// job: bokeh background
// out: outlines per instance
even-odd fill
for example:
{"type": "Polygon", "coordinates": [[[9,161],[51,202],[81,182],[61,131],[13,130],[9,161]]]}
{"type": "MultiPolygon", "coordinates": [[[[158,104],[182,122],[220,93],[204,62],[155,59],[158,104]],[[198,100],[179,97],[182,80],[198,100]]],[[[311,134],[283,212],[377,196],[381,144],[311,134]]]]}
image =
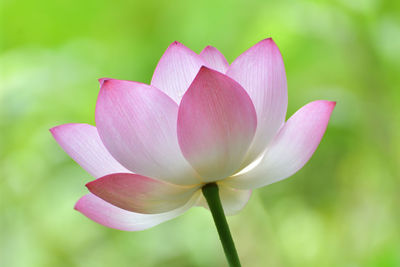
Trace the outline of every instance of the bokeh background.
{"type": "Polygon", "coordinates": [[[303,1],[292,0],[190,1],[166,0],[153,1],[91,0],[84,1],[72,0],[1,0],[0,51],[0,267],[83,266],[227,266],[210,213],[203,208],[195,208],[178,218],[143,232],[124,232],[106,228],[89,220],[73,209],[74,204],[86,191],[84,184],[92,178],[68,157],[51,137],[48,129],[56,125],[72,122],[94,123],[94,108],[99,89],[97,78],[109,77],[149,82],[157,62],[168,45],[176,39],[199,53],[208,44],[220,49],[230,62],[248,47],[267,37],[273,37],[283,53],[288,78],[289,102],[288,117],[306,103],[316,99],[337,100],[337,105],[327,131],[320,146],[308,164],[291,178],[255,191],[246,208],[229,220],[243,266],[308,266],[383,267],[400,266],[400,104],[400,1],[363,0],[303,1]]]}

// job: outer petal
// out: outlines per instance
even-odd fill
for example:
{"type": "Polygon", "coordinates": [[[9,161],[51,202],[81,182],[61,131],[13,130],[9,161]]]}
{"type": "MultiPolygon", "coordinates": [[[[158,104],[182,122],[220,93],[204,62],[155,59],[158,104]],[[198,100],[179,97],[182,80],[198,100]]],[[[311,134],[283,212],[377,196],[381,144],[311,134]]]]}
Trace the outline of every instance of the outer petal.
{"type": "Polygon", "coordinates": [[[182,155],[177,140],[177,118],[178,106],[172,99],[156,88],[136,82],[113,80],[103,80],[96,107],[96,122],[100,137],[110,153],[124,166],[135,173],[179,184],[195,184],[199,182],[194,171],[182,155]]]}
{"type": "MultiPolygon", "coordinates": [[[[234,215],[244,208],[250,198],[252,191],[250,190],[241,190],[232,188],[228,186],[223,185],[223,183],[219,183],[219,192],[221,201],[224,211],[225,215],[234,215]]],[[[196,205],[209,209],[207,202],[202,194],[196,205]]]]}
{"type": "Polygon", "coordinates": [[[207,46],[201,51],[200,55],[204,60],[206,62],[207,66],[213,69],[223,73],[227,73],[226,72],[229,66],[229,64],[225,58],[222,53],[215,48],[211,46],[207,46]]]}
{"type": "Polygon", "coordinates": [[[221,73],[202,66],[198,74],[183,98],[179,108],[178,121],[178,137],[180,146],[184,155],[206,182],[213,181],[227,177],[235,172],[241,164],[245,154],[253,138],[257,123],[254,107],[249,97],[240,85],[228,77],[221,73]]]}
{"type": "Polygon", "coordinates": [[[199,192],[185,205],[172,211],[158,214],[144,214],[134,213],[117,207],[92,194],[88,194],[84,196],[76,203],[75,208],[77,210],[93,221],[108,227],[125,231],[139,231],[147,229],[174,218],[180,215],[190,208],[199,197],[199,192]]]}
{"type": "Polygon", "coordinates": [[[243,53],[232,63],[226,74],[231,77],[243,86],[250,96],[254,104],[257,113],[258,125],[255,137],[252,145],[250,149],[245,163],[248,164],[257,158],[265,149],[268,143],[270,142],[284,122],[287,109],[287,87],[286,76],[282,57],[278,48],[272,39],[268,38],[258,43],[243,53]]]}
{"type": "Polygon", "coordinates": [[[225,180],[224,182],[232,187],[244,189],[252,189],[264,186],[279,181],[292,175],[302,168],[312,155],[316,149],[322,138],[325,131],[332,112],[335,106],[336,102],[320,100],[309,103],[296,112],[287,122],[274,139],[268,148],[264,157],[256,167],[248,172],[225,180]]]}
{"type": "Polygon", "coordinates": [[[181,43],[175,41],[169,46],[159,62],[154,72],[151,83],[154,86],[162,90],[178,103],[198,72],[201,66],[206,64],[201,57],[181,43]]]}
{"type": "Polygon", "coordinates": [[[135,174],[118,173],[105,176],[87,184],[89,191],[106,201],[118,207],[129,211],[147,214],[161,213],[169,211],[185,205],[199,187],[187,187],[174,185],[135,174]]]}
{"type": "Polygon", "coordinates": [[[97,178],[113,173],[122,172],[131,173],[114,159],[104,146],[98,134],[96,127],[86,124],[65,124],[49,129],[55,139],[68,155],[72,158],[83,168],[93,176],[97,178]]]}

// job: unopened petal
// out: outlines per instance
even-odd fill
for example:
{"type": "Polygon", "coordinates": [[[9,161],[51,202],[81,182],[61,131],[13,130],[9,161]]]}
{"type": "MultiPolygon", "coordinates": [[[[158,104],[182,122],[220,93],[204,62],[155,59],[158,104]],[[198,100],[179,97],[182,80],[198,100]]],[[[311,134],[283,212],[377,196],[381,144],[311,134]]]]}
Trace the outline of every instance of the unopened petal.
{"type": "Polygon", "coordinates": [[[161,58],[155,70],[150,84],[163,91],[178,103],[198,72],[201,66],[206,64],[201,57],[191,50],[179,42],[173,42],[167,49],[161,58]]]}
{"type": "Polygon", "coordinates": [[[196,177],[196,173],[182,155],[177,141],[177,121],[178,105],[169,97],[158,89],[151,86],[135,82],[108,79],[103,81],[96,106],[96,123],[99,134],[104,144],[115,159],[132,172],[177,184],[196,184],[200,181],[196,177]]]}
{"type": "Polygon", "coordinates": [[[253,138],[257,123],[256,115],[253,104],[247,94],[240,85],[222,73],[210,69],[206,67],[202,67],[195,79],[181,101],[178,117],[178,137],[180,146],[183,153],[186,158],[206,182],[218,180],[227,177],[235,172],[240,166],[247,150],[253,138]]]}
{"type": "Polygon", "coordinates": [[[71,123],[58,126],[51,129],[50,130],[53,136],[58,143],[70,157],[74,159],[79,165],[96,178],[99,178],[108,174],[119,172],[124,172],[128,173],[130,172],[112,157],[103,144],[98,134],[96,127],[86,124],[71,123]]]}
{"type": "Polygon", "coordinates": [[[188,187],[175,185],[143,176],[135,174],[118,173],[108,175],[91,182],[86,185],[91,193],[116,206],[123,209],[134,212],[148,214],[167,212],[185,205],[191,198],[198,188],[199,187],[188,187]]]}
{"type": "Polygon", "coordinates": [[[229,66],[229,64],[222,53],[214,47],[210,46],[206,46],[201,52],[200,55],[204,60],[206,62],[206,66],[213,69],[223,73],[227,73],[226,72],[229,66]]]}
{"type": "Polygon", "coordinates": [[[329,101],[320,100],[309,103],[296,112],[285,124],[271,143],[260,163],[253,169],[246,173],[232,177],[223,181],[232,187],[244,189],[252,189],[260,187],[282,180],[294,174],[306,164],[318,146],[325,132],[332,112],[336,103],[329,101]]]}
{"type": "Polygon", "coordinates": [[[284,122],[287,109],[287,86],[285,70],[281,54],[273,40],[269,38],[258,43],[239,56],[230,66],[226,74],[237,81],[247,91],[251,98],[256,109],[258,122],[257,129],[253,143],[250,149],[245,163],[248,164],[257,158],[265,149],[284,122]]]}
{"type": "Polygon", "coordinates": [[[198,200],[199,194],[195,195],[192,199],[183,206],[177,209],[168,212],[156,214],[143,214],[131,212],[117,207],[92,194],[88,194],[79,199],[74,208],[90,219],[98,223],[107,227],[125,231],[139,231],[147,229],[177,217],[193,206],[193,204],[198,200]]]}

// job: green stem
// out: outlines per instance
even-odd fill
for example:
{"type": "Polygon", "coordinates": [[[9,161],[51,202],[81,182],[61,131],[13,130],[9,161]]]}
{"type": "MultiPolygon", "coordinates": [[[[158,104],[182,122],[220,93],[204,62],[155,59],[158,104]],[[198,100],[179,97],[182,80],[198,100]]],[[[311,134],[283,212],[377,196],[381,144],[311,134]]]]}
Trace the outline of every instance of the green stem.
{"type": "Polygon", "coordinates": [[[205,198],[206,199],[211,212],[219,235],[229,266],[234,267],[239,267],[241,266],[237,252],[232,238],[226,218],[224,214],[223,208],[220,200],[218,187],[216,183],[209,183],[202,187],[202,191],[205,198]]]}

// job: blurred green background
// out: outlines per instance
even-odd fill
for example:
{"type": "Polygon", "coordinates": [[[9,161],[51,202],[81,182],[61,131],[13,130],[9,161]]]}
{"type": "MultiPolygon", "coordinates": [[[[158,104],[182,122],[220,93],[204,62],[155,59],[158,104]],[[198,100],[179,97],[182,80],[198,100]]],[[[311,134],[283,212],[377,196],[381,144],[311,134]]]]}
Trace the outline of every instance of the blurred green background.
{"type": "Polygon", "coordinates": [[[53,126],[71,122],[86,122],[94,124],[94,108],[99,89],[97,78],[108,77],[149,82],[157,62],[169,44],[176,39],[199,53],[207,44],[220,48],[230,62],[248,47],[267,37],[273,37],[283,53],[288,78],[289,102],[288,116],[308,102],[318,99],[336,100],[338,103],[322,143],[308,164],[291,178],[255,191],[246,208],[237,215],[228,218],[243,266],[368,266],[400,266],[400,87],[400,2],[372,0],[297,1],[293,0],[191,1],[164,0],[156,1],[88,0],[36,0],[1,0],[0,53],[0,267],[49,266],[227,266],[210,213],[203,208],[195,208],[178,218],[143,232],[124,232],[106,228],[87,219],[73,209],[74,204],[86,191],[84,184],[92,179],[60,149],[47,130],[53,126]]]}

